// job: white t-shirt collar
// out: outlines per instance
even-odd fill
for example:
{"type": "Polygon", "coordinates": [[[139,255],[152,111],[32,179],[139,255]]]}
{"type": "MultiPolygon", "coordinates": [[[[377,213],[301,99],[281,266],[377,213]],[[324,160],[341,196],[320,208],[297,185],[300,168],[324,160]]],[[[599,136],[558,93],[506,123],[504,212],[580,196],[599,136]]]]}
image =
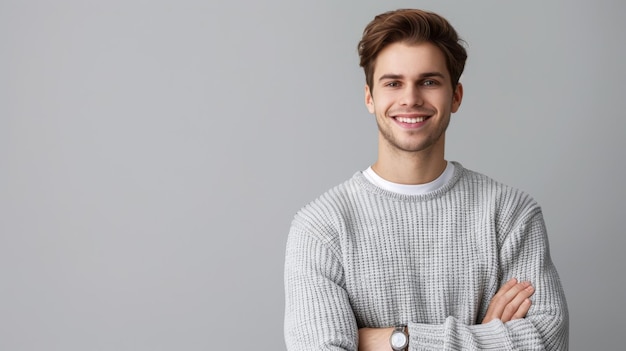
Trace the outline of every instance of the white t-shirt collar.
{"type": "Polygon", "coordinates": [[[421,195],[435,191],[444,186],[447,182],[451,180],[454,174],[454,166],[452,162],[447,162],[447,165],[443,173],[437,178],[429,183],[413,185],[401,184],[391,182],[384,179],[374,172],[370,165],[363,173],[367,180],[383,189],[396,193],[407,195],[421,195]]]}

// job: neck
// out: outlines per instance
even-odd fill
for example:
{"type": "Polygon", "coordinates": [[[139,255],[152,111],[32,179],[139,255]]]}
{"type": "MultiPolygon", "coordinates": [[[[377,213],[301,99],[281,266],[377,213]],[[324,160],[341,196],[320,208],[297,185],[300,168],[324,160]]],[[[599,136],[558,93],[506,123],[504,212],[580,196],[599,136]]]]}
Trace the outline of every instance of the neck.
{"type": "Polygon", "coordinates": [[[388,181],[400,184],[423,184],[428,183],[438,178],[444,171],[447,165],[444,155],[443,142],[425,150],[414,152],[408,152],[395,149],[389,150],[389,145],[382,142],[379,146],[379,152],[377,161],[371,167],[379,176],[388,181]]]}

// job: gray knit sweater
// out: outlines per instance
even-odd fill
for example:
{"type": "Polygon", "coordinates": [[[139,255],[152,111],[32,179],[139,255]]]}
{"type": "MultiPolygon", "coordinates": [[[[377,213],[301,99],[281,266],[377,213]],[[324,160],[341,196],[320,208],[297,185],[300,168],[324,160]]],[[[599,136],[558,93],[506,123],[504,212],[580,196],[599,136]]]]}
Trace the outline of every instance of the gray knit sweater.
{"type": "Polygon", "coordinates": [[[376,187],[359,172],[342,184],[332,189],[300,210],[293,220],[287,243],[285,267],[285,340],[289,351],[322,350],[358,350],[358,327],[387,327],[407,323],[410,336],[409,350],[568,350],[568,313],[562,286],[550,257],[544,221],[539,205],[525,193],[504,185],[455,163],[455,173],[451,181],[437,191],[424,195],[400,195],[376,187]],[[501,285],[512,277],[532,282],[536,289],[526,318],[503,323],[498,320],[480,325],[490,301],[501,285]]]}

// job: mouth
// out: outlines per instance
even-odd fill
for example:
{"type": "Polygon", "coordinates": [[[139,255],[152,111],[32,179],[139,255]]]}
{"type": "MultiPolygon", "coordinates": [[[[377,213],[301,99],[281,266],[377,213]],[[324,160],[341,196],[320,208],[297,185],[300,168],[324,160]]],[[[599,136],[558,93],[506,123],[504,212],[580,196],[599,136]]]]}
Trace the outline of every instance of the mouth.
{"type": "Polygon", "coordinates": [[[424,116],[416,117],[407,117],[397,116],[393,118],[400,123],[414,124],[423,122],[429,117],[424,116]]]}
{"type": "Polygon", "coordinates": [[[390,116],[396,123],[400,127],[408,129],[413,129],[420,128],[425,125],[427,121],[433,115],[429,113],[398,113],[390,116]]]}

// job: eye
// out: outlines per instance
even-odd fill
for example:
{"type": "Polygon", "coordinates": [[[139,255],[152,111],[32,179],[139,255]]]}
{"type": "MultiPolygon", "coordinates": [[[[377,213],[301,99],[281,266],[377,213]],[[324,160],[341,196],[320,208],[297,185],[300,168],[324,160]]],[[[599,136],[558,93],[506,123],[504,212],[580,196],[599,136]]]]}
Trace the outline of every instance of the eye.
{"type": "Polygon", "coordinates": [[[435,80],[429,79],[422,81],[422,85],[427,86],[431,86],[438,85],[438,82],[435,80]]]}
{"type": "Polygon", "coordinates": [[[396,81],[392,81],[385,83],[384,86],[387,87],[398,87],[400,86],[400,82],[396,81]]]}

